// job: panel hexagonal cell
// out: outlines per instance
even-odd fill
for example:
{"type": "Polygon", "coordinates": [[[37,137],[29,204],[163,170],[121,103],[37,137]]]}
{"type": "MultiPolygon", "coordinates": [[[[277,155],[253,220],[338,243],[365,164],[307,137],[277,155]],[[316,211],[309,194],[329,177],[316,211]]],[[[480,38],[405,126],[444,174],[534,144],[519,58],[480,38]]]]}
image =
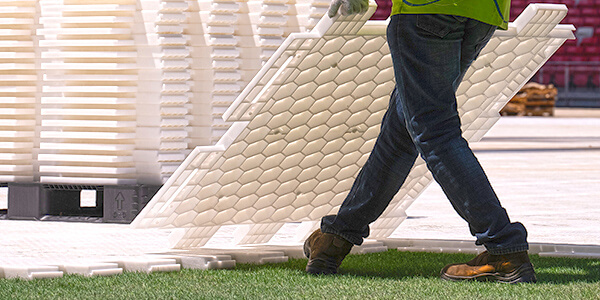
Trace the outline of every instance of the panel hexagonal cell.
{"type": "MultiPolygon", "coordinates": [[[[214,206],[195,207],[196,214],[212,211],[204,223],[196,218],[186,225],[187,215],[177,218],[177,226],[191,228],[238,224],[254,224],[251,240],[267,240],[272,231],[261,232],[262,228],[274,228],[286,222],[316,221],[321,217],[338,209],[360,168],[368,157],[379,131],[380,123],[395,84],[391,60],[385,39],[385,30],[366,30],[369,34],[361,34],[361,28],[385,28],[380,24],[366,23],[375,8],[372,4],[367,14],[347,17],[323,18],[311,32],[291,34],[282,44],[223,115],[232,126],[213,148],[197,147],[136,219],[132,225],[140,227],[172,227],[169,216],[189,198],[201,199],[218,196],[220,201],[214,206]],[[187,179],[196,169],[209,174],[219,169],[223,177],[236,165],[246,174],[251,174],[254,180],[241,174],[240,184],[214,182],[205,178],[199,180],[202,188],[181,197],[187,179]],[[190,163],[208,151],[212,151],[209,163],[190,163]]],[[[499,110],[537,70],[565,40],[573,37],[573,27],[558,25],[560,13],[567,8],[560,5],[533,5],[506,30],[497,33],[468,71],[457,92],[457,100],[466,138],[471,142],[477,141],[497,120],[499,110]],[[531,21],[539,34],[532,34],[531,21]]],[[[379,220],[372,225],[371,237],[380,238],[390,234],[406,216],[404,212],[432,180],[423,160],[418,159],[403,186],[379,220]]],[[[200,245],[206,240],[204,232],[197,242],[189,243],[190,234],[184,244],[200,245]]]]}

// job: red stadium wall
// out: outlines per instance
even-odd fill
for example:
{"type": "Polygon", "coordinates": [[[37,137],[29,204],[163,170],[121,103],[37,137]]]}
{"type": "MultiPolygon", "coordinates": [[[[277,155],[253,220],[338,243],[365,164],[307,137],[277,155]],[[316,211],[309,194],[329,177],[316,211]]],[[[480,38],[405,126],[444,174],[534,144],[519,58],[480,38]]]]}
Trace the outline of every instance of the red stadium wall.
{"type": "MultiPolygon", "coordinates": [[[[510,18],[511,22],[531,3],[542,3],[565,4],[569,9],[568,15],[561,23],[566,24],[573,24],[577,29],[576,35],[577,39],[568,41],[560,48],[543,68],[534,76],[533,81],[545,84],[551,83],[559,88],[559,105],[579,105],[600,107],[600,0],[512,0],[510,18]]],[[[371,19],[376,20],[384,20],[389,16],[392,4],[390,0],[376,0],[379,7],[371,19]]]]}
{"type": "Polygon", "coordinates": [[[600,0],[537,0],[533,1],[513,0],[511,10],[511,20],[518,16],[529,3],[559,3],[566,4],[569,9],[569,13],[562,23],[575,25],[577,39],[567,41],[554,55],[544,67],[534,78],[539,83],[553,83],[558,87],[567,88],[571,91],[584,91],[588,90],[595,91],[600,87],[600,0]]]}

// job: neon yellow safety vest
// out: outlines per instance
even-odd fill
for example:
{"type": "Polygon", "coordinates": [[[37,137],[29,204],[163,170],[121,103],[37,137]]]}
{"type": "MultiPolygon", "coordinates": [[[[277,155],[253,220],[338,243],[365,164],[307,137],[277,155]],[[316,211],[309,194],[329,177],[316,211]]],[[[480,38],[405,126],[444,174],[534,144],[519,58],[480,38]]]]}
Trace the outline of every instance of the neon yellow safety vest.
{"type": "Polygon", "coordinates": [[[400,14],[442,14],[462,16],[478,20],[485,23],[497,26],[502,29],[507,29],[509,17],[510,4],[510,0],[392,0],[393,3],[391,15],[400,14]]]}

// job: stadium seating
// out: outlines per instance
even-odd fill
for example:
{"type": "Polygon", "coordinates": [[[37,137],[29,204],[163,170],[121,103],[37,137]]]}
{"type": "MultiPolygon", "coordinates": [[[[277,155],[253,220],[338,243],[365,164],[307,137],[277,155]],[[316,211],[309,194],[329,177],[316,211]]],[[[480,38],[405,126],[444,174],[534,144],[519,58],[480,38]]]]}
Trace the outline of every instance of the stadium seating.
{"type": "MultiPolygon", "coordinates": [[[[529,3],[548,3],[565,4],[569,8],[569,12],[564,22],[568,24],[572,24],[579,29],[577,36],[578,40],[568,40],[556,53],[549,61],[554,62],[600,62],[600,1],[592,0],[511,0],[510,21],[513,21],[525,8],[529,3]]],[[[571,81],[570,88],[585,87],[598,87],[598,79],[600,76],[600,69],[596,65],[596,70],[592,70],[591,67],[584,68],[580,67],[570,69],[571,81]]],[[[533,79],[545,84],[552,83],[559,87],[565,87],[565,67],[544,67],[544,74],[542,79],[538,73],[533,79]]],[[[392,0],[377,0],[378,7],[371,20],[383,20],[387,18],[391,12],[392,0]]]]}
{"type": "MultiPolygon", "coordinates": [[[[567,41],[556,53],[548,62],[590,62],[588,67],[572,67],[569,69],[570,81],[569,88],[597,88],[600,75],[600,68],[597,64],[600,60],[600,1],[592,0],[539,0],[535,1],[521,0],[512,0],[511,5],[511,21],[522,12],[525,7],[530,3],[559,3],[567,5],[569,12],[564,20],[565,23],[572,24],[579,30],[578,39],[567,41]],[[587,34],[587,28],[590,28],[590,34],[587,34]]],[[[565,87],[565,68],[561,68],[544,66],[543,83],[554,83],[559,87],[565,87]],[[550,80],[554,77],[555,81],[550,80]]],[[[540,78],[539,74],[533,78],[535,80],[540,78]]]]}

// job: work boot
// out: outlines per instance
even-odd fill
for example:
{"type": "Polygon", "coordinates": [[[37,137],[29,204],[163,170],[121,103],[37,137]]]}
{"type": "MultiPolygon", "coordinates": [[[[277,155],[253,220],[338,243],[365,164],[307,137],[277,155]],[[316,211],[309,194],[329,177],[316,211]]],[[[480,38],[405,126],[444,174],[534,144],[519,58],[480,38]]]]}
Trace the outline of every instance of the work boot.
{"type": "Polygon", "coordinates": [[[494,281],[506,283],[519,283],[536,282],[536,278],[533,266],[530,261],[527,252],[523,252],[501,255],[492,255],[485,251],[467,263],[459,264],[450,264],[443,268],[441,272],[441,278],[447,280],[454,281],[467,280],[494,281]]]}
{"type": "Polygon", "coordinates": [[[312,274],[336,274],[339,266],[350,251],[353,245],[341,237],[330,233],[322,233],[320,229],[316,229],[307,239],[304,244],[304,253],[309,260],[306,268],[306,272],[312,274]]]}

